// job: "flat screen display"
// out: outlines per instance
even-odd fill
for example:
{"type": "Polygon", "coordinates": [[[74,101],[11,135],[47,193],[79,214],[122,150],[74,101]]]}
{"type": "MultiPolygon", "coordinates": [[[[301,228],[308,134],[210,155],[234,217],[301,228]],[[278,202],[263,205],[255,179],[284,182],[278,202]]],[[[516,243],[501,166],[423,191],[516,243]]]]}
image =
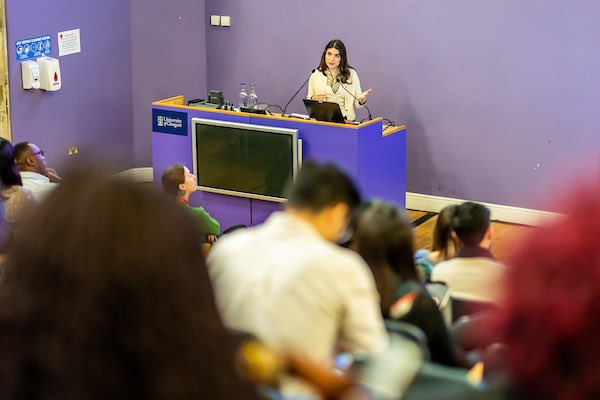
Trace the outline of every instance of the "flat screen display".
{"type": "Polygon", "coordinates": [[[194,172],[197,177],[199,189],[205,191],[280,202],[285,201],[284,192],[287,183],[294,178],[298,168],[298,145],[297,130],[284,128],[193,118],[192,122],[193,126],[194,172]]]}

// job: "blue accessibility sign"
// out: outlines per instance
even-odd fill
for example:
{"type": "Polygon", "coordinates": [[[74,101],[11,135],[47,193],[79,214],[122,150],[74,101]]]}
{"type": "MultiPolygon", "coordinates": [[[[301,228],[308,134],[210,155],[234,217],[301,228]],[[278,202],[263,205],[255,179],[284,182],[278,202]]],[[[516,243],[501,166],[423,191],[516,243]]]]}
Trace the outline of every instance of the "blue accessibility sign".
{"type": "Polygon", "coordinates": [[[49,35],[28,39],[22,40],[16,42],[16,57],[17,61],[22,61],[27,59],[40,57],[43,55],[49,55],[51,52],[51,38],[49,35]]]}

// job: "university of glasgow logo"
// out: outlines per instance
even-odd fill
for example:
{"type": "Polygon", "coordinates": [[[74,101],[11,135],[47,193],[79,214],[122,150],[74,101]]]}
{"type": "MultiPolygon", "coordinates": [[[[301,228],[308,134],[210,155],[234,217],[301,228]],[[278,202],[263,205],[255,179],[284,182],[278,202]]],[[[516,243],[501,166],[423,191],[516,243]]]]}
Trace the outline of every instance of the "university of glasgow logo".
{"type": "Polygon", "coordinates": [[[176,135],[187,136],[188,118],[187,113],[183,112],[170,111],[166,110],[152,109],[153,117],[153,132],[172,134],[176,135]]]}

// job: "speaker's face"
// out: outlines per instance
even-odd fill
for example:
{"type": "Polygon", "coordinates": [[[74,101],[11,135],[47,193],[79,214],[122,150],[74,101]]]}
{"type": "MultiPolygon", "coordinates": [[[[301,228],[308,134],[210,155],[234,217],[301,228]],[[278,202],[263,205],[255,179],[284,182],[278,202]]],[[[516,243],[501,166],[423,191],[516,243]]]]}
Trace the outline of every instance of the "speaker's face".
{"type": "Polygon", "coordinates": [[[339,67],[341,59],[340,51],[334,48],[330,48],[326,50],[325,59],[327,65],[330,70],[335,70],[339,67]]]}

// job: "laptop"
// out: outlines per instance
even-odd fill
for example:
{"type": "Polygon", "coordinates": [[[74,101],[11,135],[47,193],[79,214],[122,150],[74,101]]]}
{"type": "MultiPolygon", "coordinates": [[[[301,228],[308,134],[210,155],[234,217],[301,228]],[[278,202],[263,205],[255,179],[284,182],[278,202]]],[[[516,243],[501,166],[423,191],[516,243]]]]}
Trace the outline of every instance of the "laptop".
{"type": "Polygon", "coordinates": [[[304,104],[307,111],[310,117],[320,121],[339,123],[345,123],[345,121],[338,103],[332,102],[319,101],[307,99],[303,99],[304,104]]]}

